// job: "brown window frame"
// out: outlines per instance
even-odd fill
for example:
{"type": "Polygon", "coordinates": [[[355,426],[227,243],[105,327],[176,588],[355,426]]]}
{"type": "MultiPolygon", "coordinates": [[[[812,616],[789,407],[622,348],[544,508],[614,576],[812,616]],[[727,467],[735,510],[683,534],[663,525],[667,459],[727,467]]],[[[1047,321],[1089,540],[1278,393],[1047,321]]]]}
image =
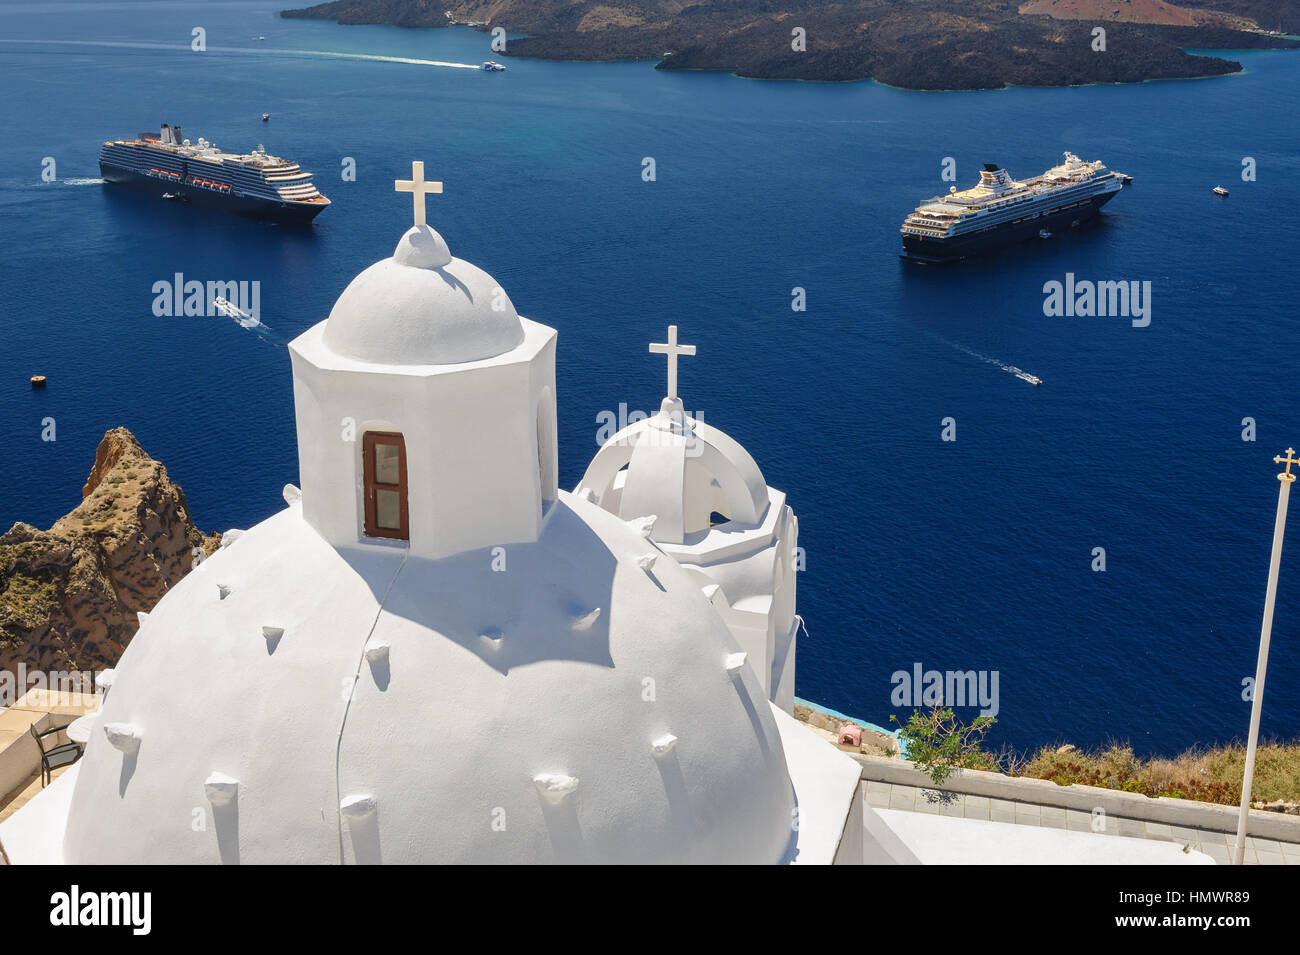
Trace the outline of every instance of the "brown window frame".
{"type": "Polygon", "coordinates": [[[367,536],[409,541],[408,486],[404,437],[398,432],[366,432],[363,436],[363,469],[365,496],[365,532],[367,536]],[[377,482],[375,473],[374,450],[379,445],[398,447],[399,484],[395,485],[377,482]],[[399,528],[394,529],[378,527],[375,490],[389,490],[398,492],[400,501],[399,528]]]}

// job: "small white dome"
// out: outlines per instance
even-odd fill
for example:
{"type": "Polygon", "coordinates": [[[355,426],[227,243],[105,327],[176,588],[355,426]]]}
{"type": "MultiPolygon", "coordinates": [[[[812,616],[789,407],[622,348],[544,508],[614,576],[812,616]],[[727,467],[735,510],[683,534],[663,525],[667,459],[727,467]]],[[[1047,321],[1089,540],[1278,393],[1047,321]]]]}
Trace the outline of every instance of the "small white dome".
{"type": "Polygon", "coordinates": [[[602,507],[628,520],[654,515],[656,519],[651,539],[664,543],[683,543],[693,535],[708,532],[714,512],[729,520],[751,526],[761,523],[768,504],[768,489],[760,469],[746,450],[727,434],[687,415],[679,399],[665,398],[658,414],[636,422],[611,437],[592,460],[578,488],[590,490],[602,507]]]}
{"type": "Polygon", "coordinates": [[[492,277],[472,264],[452,256],[443,238],[428,225],[412,227],[401,239],[392,257],[375,263],[355,277],[335,303],[324,329],[324,344],[337,355],[369,363],[397,365],[453,364],[487,359],[509,352],[521,343],[525,334],[518,314],[504,291],[492,277]]]}

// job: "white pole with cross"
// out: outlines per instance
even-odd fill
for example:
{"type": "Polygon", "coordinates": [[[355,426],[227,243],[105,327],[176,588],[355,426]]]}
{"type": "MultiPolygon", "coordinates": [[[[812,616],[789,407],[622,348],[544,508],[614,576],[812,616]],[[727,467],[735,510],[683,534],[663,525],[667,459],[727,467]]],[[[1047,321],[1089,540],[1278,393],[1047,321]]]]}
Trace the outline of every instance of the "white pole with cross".
{"type": "Polygon", "coordinates": [[[1253,686],[1252,707],[1236,841],[1233,854],[1233,865],[1243,865],[1251,795],[1266,669],[1271,637],[1271,633],[1290,486],[1297,479],[1291,472],[1291,465],[1300,463],[1293,448],[1287,448],[1287,458],[1275,456],[1274,463],[1285,464],[1285,470],[1277,475],[1280,483],[1272,549],[1255,679],[1253,686]]]}
{"type": "Polygon", "coordinates": [[[678,326],[671,324],[668,328],[668,343],[650,343],[649,348],[650,353],[667,355],[668,361],[668,392],[667,397],[674,400],[678,399],[677,388],[678,381],[677,370],[677,357],[682,356],[692,356],[696,354],[696,345],[679,345],[677,339],[678,326]]]}
{"type": "Polygon", "coordinates": [[[439,181],[425,181],[424,176],[424,163],[420,161],[412,161],[412,180],[395,180],[395,191],[413,193],[413,213],[415,227],[427,225],[426,218],[425,198],[429,194],[441,194],[443,190],[443,183],[439,181]]]}

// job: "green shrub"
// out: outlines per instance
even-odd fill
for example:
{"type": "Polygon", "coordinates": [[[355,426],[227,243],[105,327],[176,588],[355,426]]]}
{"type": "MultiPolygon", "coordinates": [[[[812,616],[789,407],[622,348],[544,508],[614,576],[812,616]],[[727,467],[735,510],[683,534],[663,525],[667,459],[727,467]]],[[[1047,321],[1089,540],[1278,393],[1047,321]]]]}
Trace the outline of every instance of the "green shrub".
{"type": "MultiPolygon", "coordinates": [[[[969,724],[964,724],[955,717],[951,709],[932,708],[927,714],[914,709],[905,724],[901,724],[898,735],[905,746],[907,757],[939,787],[955,771],[962,768],[983,769],[997,769],[996,759],[980,748],[988,729],[997,721],[992,717],[979,716],[969,724]]],[[[891,715],[891,722],[898,723],[898,717],[891,715]]]]}

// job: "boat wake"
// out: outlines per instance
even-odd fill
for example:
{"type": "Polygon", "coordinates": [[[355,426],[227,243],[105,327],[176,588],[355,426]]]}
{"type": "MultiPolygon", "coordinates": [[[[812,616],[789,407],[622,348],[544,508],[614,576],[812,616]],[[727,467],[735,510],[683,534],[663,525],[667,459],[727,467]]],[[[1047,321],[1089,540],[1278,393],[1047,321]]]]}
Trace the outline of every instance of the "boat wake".
{"type": "Polygon", "coordinates": [[[395,63],[482,71],[482,64],[469,64],[382,55],[332,52],[328,51],[294,50],[283,49],[279,50],[251,50],[227,48],[220,52],[251,53],[266,53],[282,55],[297,55],[311,57],[348,59],[354,60],[395,63]]]}
{"type": "MultiPolygon", "coordinates": [[[[280,49],[257,47],[223,47],[209,46],[206,52],[261,56],[280,56],[337,59],[380,62],[482,71],[482,64],[470,64],[373,54],[293,49],[280,49]]],[[[169,51],[187,54],[191,52],[189,47],[172,44],[122,41],[38,40],[16,39],[0,39],[0,43],[10,44],[72,46],[169,51]]]]}
{"type": "Polygon", "coordinates": [[[1019,368],[978,352],[965,346],[947,339],[934,333],[930,333],[937,339],[950,347],[982,362],[990,364],[1019,379],[1036,386],[1042,383],[1041,379],[1019,368]]]}
{"type": "Polygon", "coordinates": [[[221,297],[212,299],[212,306],[220,313],[232,318],[244,328],[251,328],[263,325],[258,318],[240,308],[233,303],[221,297]]]}
{"type": "Polygon", "coordinates": [[[56,180],[59,184],[71,186],[82,186],[103,184],[105,180],[101,178],[68,178],[56,180]]]}
{"type": "Polygon", "coordinates": [[[223,298],[213,298],[212,303],[213,308],[221,314],[232,319],[242,328],[254,331],[261,338],[269,343],[278,345],[286,343],[279,340],[259,318],[241,309],[231,302],[223,298]]]}

